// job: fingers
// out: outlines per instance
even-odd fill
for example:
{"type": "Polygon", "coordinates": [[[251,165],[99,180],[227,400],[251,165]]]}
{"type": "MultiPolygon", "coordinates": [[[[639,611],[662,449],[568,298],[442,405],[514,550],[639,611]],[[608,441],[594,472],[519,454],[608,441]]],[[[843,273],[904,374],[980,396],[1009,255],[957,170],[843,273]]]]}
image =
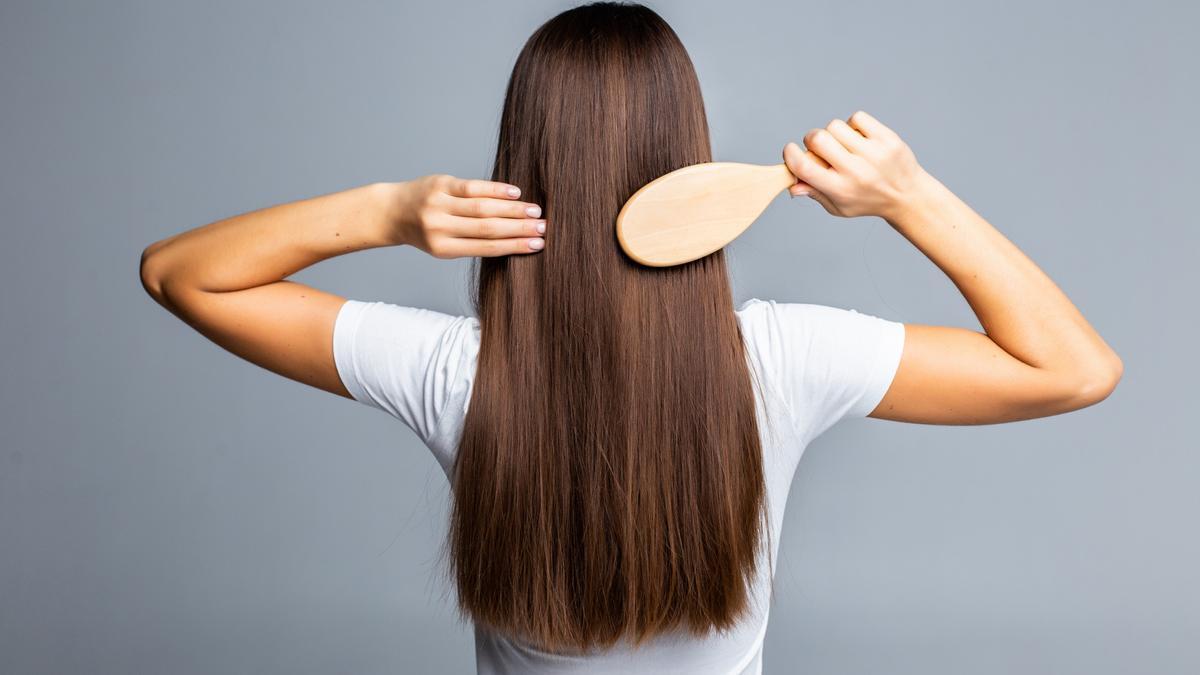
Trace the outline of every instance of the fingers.
{"type": "Polygon", "coordinates": [[[546,222],[544,219],[526,218],[522,219],[497,217],[483,217],[445,216],[444,231],[452,236],[463,238],[482,239],[495,239],[525,237],[540,237],[545,233],[546,222]]]}
{"type": "Polygon", "coordinates": [[[886,138],[895,139],[899,137],[895,132],[864,111],[860,110],[852,114],[848,119],[848,125],[858,131],[865,137],[869,139],[875,139],[886,138]]]}
{"type": "Polygon", "coordinates": [[[430,252],[439,258],[486,257],[533,253],[542,250],[545,245],[544,235],[546,228],[546,220],[531,218],[474,217],[443,214],[428,223],[431,240],[430,252]]]}
{"type": "Polygon", "coordinates": [[[839,214],[838,207],[826,196],[819,192],[815,192],[809,196],[817,202],[828,212],[832,214],[839,214]]]}
{"type": "Polygon", "coordinates": [[[540,207],[534,204],[518,201],[484,197],[473,197],[467,198],[451,197],[451,201],[447,208],[447,212],[454,215],[476,218],[484,218],[493,217],[522,219],[527,218],[538,218],[542,215],[540,207]]]}
{"type": "Polygon", "coordinates": [[[816,192],[815,188],[803,181],[798,181],[798,182],[788,188],[789,195],[793,197],[810,195],[816,192]]]}
{"type": "Polygon", "coordinates": [[[800,186],[804,184],[817,191],[821,191],[833,186],[837,179],[836,174],[830,164],[812,152],[805,152],[796,142],[790,142],[785,145],[783,156],[784,160],[790,172],[798,178],[800,182],[789,189],[801,190],[800,186]]]}
{"type": "Polygon", "coordinates": [[[414,210],[421,234],[417,245],[435,257],[446,259],[465,257],[488,257],[535,253],[545,248],[546,222],[538,205],[518,200],[521,191],[515,186],[500,182],[459,178],[445,174],[435,174],[422,179],[420,200],[414,210]]]}
{"type": "Polygon", "coordinates": [[[451,178],[446,186],[445,192],[452,197],[447,209],[450,214],[475,218],[530,218],[535,219],[541,217],[541,210],[538,205],[517,200],[521,193],[520,189],[515,186],[499,182],[475,179],[451,178]]]}
{"type": "Polygon", "coordinates": [[[843,146],[851,152],[855,154],[862,154],[866,149],[868,141],[864,135],[840,119],[834,119],[826,126],[826,130],[843,146]]]}
{"type": "Polygon", "coordinates": [[[854,161],[852,153],[827,130],[822,128],[810,130],[803,138],[806,147],[811,151],[816,153],[837,171],[844,171],[849,168],[854,161]]]}
{"type": "Polygon", "coordinates": [[[540,238],[475,239],[467,238],[449,238],[439,245],[437,257],[446,258],[475,257],[491,257],[535,253],[543,249],[545,244],[544,239],[540,238]]]}
{"type": "Polygon", "coordinates": [[[519,197],[521,192],[518,187],[504,183],[484,180],[455,178],[451,183],[447,192],[453,196],[470,198],[479,197],[487,197],[503,199],[514,199],[519,197]]]}
{"type": "MultiPolygon", "coordinates": [[[[789,192],[794,196],[835,191],[845,178],[864,165],[864,157],[870,156],[873,147],[871,139],[859,129],[840,119],[834,119],[824,128],[811,129],[803,138],[807,152],[794,142],[785,146],[784,159],[792,173],[798,178],[798,183],[789,188],[789,192]]],[[[857,111],[851,118],[872,133],[883,134],[891,132],[861,111],[857,111]]]]}
{"type": "Polygon", "coordinates": [[[788,187],[792,196],[807,195],[825,207],[831,214],[846,217],[865,215],[878,215],[888,210],[898,197],[921,173],[913,154],[896,133],[860,109],[846,121],[834,119],[824,128],[811,129],[803,139],[807,153],[796,143],[788,143],[784,149],[784,160],[798,182],[788,187]]]}

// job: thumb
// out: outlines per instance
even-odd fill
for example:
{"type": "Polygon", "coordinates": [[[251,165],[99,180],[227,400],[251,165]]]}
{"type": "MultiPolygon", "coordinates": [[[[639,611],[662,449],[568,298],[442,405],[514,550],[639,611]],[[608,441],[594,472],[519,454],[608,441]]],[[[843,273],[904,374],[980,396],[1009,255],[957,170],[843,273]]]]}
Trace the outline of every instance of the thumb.
{"type": "Polygon", "coordinates": [[[842,215],[840,211],[827,196],[815,190],[807,196],[820,204],[826,211],[832,215],[838,216],[842,215]]]}
{"type": "Polygon", "coordinates": [[[809,184],[802,181],[798,181],[787,189],[791,197],[806,196],[811,196],[816,190],[809,184]]]}

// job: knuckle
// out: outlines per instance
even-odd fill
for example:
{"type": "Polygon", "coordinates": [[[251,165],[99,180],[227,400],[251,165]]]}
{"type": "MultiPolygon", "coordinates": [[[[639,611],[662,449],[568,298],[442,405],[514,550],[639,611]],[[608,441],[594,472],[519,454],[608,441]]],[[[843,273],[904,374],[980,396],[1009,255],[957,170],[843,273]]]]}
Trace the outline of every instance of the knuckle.
{"type": "Polygon", "coordinates": [[[821,146],[827,143],[831,137],[830,131],[822,128],[812,130],[810,138],[806,140],[806,145],[813,147],[821,146]]]}
{"type": "Polygon", "coordinates": [[[487,219],[483,219],[478,224],[478,233],[481,237],[486,238],[492,237],[496,232],[496,226],[494,222],[487,219]]]}
{"type": "Polygon", "coordinates": [[[436,194],[444,194],[450,192],[453,181],[452,177],[446,174],[437,174],[430,183],[430,192],[436,194]]]}
{"type": "Polygon", "coordinates": [[[442,212],[438,211],[432,213],[425,218],[425,228],[427,232],[434,233],[441,233],[447,229],[447,220],[445,216],[442,212]]]}

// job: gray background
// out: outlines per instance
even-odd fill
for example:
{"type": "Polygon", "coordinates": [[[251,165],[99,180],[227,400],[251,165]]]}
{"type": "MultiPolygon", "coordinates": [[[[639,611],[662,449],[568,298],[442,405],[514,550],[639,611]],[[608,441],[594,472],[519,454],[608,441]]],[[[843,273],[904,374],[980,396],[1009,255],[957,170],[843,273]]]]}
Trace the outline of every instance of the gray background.
{"type": "MultiPolygon", "coordinates": [[[[376,410],[291,382],[230,356],[153,303],[137,281],[138,254],[153,240],[246,210],[380,180],[401,180],[435,172],[487,176],[505,82],[520,46],[537,25],[571,3],[206,3],[4,3],[0,11],[0,295],[3,387],[0,395],[0,670],[6,673],[321,673],[472,672],[474,657],[470,627],[457,624],[434,565],[447,502],[447,486],[430,455],[407,430],[376,410]]],[[[1183,3],[741,2],[653,2],[689,48],[702,80],[718,159],[774,164],[785,142],[862,107],[902,133],[926,166],[1047,270],[1125,361],[1124,380],[1099,406],[1054,418],[983,427],[941,427],[863,420],[842,423],[810,446],[793,486],[765,655],[768,673],[1200,673],[1197,517],[1200,458],[1192,426],[1197,400],[1195,218],[1197,11],[1183,3]]],[[[730,249],[737,296],[824,303],[909,322],[979,327],[969,307],[941,272],[879,219],[834,220],[814,203],[784,196],[730,249]]],[[[414,250],[386,249],[329,260],[295,277],[344,296],[466,312],[467,261],[441,262],[414,250]]]]}

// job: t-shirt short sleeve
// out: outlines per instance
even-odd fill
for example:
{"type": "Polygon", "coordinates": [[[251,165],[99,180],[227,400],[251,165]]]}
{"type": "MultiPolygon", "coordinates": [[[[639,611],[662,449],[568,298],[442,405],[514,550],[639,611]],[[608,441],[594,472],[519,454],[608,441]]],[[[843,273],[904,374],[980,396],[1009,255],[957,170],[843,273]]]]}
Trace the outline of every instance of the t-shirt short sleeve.
{"type": "Polygon", "coordinates": [[[866,417],[874,410],[888,390],[899,367],[905,339],[905,324],[854,310],[809,303],[787,303],[751,298],[738,309],[749,347],[755,351],[765,375],[788,404],[800,434],[809,442],[843,419],[866,417]]]}
{"type": "Polygon", "coordinates": [[[355,400],[388,413],[410,428],[428,445],[438,430],[440,421],[457,387],[462,384],[471,339],[477,339],[473,317],[451,315],[427,309],[385,303],[347,300],[339,311],[334,325],[333,346],[335,364],[343,384],[355,400]]]}

